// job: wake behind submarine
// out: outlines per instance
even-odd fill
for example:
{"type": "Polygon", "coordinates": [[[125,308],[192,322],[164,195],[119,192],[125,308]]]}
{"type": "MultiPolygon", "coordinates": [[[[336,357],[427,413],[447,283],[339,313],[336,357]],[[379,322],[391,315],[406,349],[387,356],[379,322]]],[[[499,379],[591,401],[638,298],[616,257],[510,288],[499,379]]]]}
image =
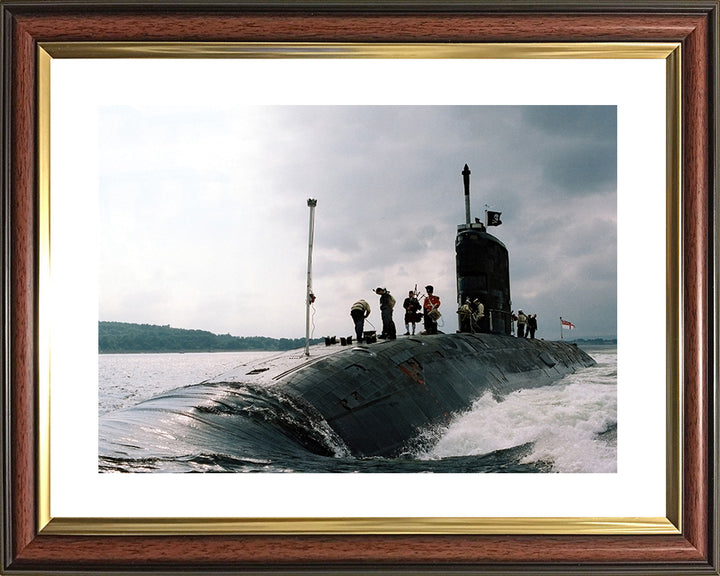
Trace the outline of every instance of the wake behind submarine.
{"type": "MultiPolygon", "coordinates": [[[[356,457],[397,457],[424,433],[448,423],[457,414],[469,410],[473,402],[488,392],[500,399],[513,391],[549,385],[580,368],[595,365],[595,361],[573,343],[511,337],[512,328],[508,250],[500,240],[488,233],[485,224],[470,221],[469,194],[469,167],[465,165],[463,173],[465,193],[466,223],[458,226],[455,248],[458,306],[468,301],[482,304],[484,315],[476,322],[461,314],[458,333],[413,336],[373,343],[345,346],[315,347],[312,354],[299,350],[240,367],[203,383],[176,389],[122,411],[101,417],[100,455],[107,457],[155,454],[146,437],[141,447],[136,436],[134,452],[128,449],[129,428],[134,426],[148,429],[147,422],[168,420],[170,415],[182,415],[187,434],[177,429],[178,419],[174,417],[172,435],[197,450],[212,449],[213,435],[226,446],[229,439],[215,431],[233,430],[240,436],[261,435],[271,429],[279,450],[283,442],[299,444],[314,454],[330,456],[344,452],[356,457]],[[205,423],[200,433],[197,420],[205,423]]],[[[310,249],[308,271],[308,295],[311,299],[310,276],[314,200],[311,201],[310,249]]],[[[263,454],[244,454],[249,459],[263,454]]]]}

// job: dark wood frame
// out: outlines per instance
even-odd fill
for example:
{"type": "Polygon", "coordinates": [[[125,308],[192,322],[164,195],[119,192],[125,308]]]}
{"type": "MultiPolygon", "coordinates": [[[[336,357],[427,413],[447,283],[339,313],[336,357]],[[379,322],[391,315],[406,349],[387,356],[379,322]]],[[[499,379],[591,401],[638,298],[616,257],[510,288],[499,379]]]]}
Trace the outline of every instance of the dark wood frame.
{"type": "Polygon", "coordinates": [[[613,573],[718,574],[716,294],[716,255],[718,1],[584,2],[366,2],[251,2],[233,1],[11,0],[2,2],[2,173],[2,410],[2,570],[11,573],[77,571],[278,572],[336,572],[613,573]],[[682,44],[682,304],[684,313],[681,338],[683,397],[682,531],[678,534],[644,535],[293,535],[261,535],[87,536],[42,534],[37,525],[38,226],[36,93],[38,43],[63,41],[390,42],[678,42],[682,44]]]}

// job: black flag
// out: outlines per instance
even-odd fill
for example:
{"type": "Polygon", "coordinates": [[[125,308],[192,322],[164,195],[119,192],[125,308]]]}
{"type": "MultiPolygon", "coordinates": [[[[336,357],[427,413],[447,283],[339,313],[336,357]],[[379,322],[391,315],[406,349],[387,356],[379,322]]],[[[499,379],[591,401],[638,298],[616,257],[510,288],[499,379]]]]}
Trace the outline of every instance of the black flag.
{"type": "Polygon", "coordinates": [[[487,211],[487,226],[498,226],[502,224],[500,217],[502,212],[487,211]]]}

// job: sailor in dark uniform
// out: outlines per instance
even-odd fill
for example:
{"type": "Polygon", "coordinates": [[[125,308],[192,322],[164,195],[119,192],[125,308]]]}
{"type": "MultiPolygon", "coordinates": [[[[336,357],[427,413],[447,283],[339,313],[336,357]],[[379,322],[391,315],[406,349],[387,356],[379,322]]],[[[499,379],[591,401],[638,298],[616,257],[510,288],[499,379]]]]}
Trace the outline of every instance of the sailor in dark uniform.
{"type": "Polygon", "coordinates": [[[379,301],[383,325],[380,339],[396,339],[396,328],[393,319],[392,320],[393,309],[396,302],[394,298],[387,289],[379,287],[374,292],[380,296],[380,301],[379,301]]]}
{"type": "Polygon", "coordinates": [[[537,314],[534,314],[528,317],[528,331],[530,340],[535,338],[535,333],[537,329],[537,314]]]}
{"type": "Polygon", "coordinates": [[[412,334],[415,335],[416,323],[419,317],[419,311],[421,310],[421,306],[416,296],[414,291],[410,290],[407,298],[403,301],[403,307],[406,310],[404,318],[406,330],[405,335],[410,335],[410,325],[412,325],[412,334]]]}

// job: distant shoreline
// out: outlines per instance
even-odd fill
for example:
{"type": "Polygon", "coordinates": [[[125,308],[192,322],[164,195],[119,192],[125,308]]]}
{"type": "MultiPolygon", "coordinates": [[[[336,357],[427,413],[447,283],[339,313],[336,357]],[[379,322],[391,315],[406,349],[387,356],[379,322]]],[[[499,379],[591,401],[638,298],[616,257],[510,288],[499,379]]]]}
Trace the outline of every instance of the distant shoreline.
{"type": "MultiPolygon", "coordinates": [[[[219,335],[203,330],[173,328],[168,325],[156,325],[101,321],[99,327],[98,354],[188,353],[230,352],[253,351],[286,351],[302,348],[305,344],[305,338],[272,338],[260,336],[244,337],[233,336],[229,334],[219,335]]],[[[564,339],[565,342],[581,345],[617,345],[617,339],[578,339],[574,340],[564,339]]],[[[323,343],[323,338],[311,339],[311,344],[323,343]]]]}
{"type": "Polygon", "coordinates": [[[560,340],[563,341],[570,342],[578,344],[587,345],[617,345],[617,339],[602,339],[599,338],[595,339],[576,339],[572,340],[566,339],[560,340]]]}
{"type": "MultiPolygon", "coordinates": [[[[230,352],[251,351],[285,351],[299,348],[305,346],[305,338],[272,338],[259,336],[239,337],[228,334],[218,335],[208,331],[174,328],[168,325],[160,326],[158,325],[100,321],[98,328],[98,354],[184,353],[230,352]]],[[[312,344],[320,343],[324,339],[311,339],[312,344]]]]}

